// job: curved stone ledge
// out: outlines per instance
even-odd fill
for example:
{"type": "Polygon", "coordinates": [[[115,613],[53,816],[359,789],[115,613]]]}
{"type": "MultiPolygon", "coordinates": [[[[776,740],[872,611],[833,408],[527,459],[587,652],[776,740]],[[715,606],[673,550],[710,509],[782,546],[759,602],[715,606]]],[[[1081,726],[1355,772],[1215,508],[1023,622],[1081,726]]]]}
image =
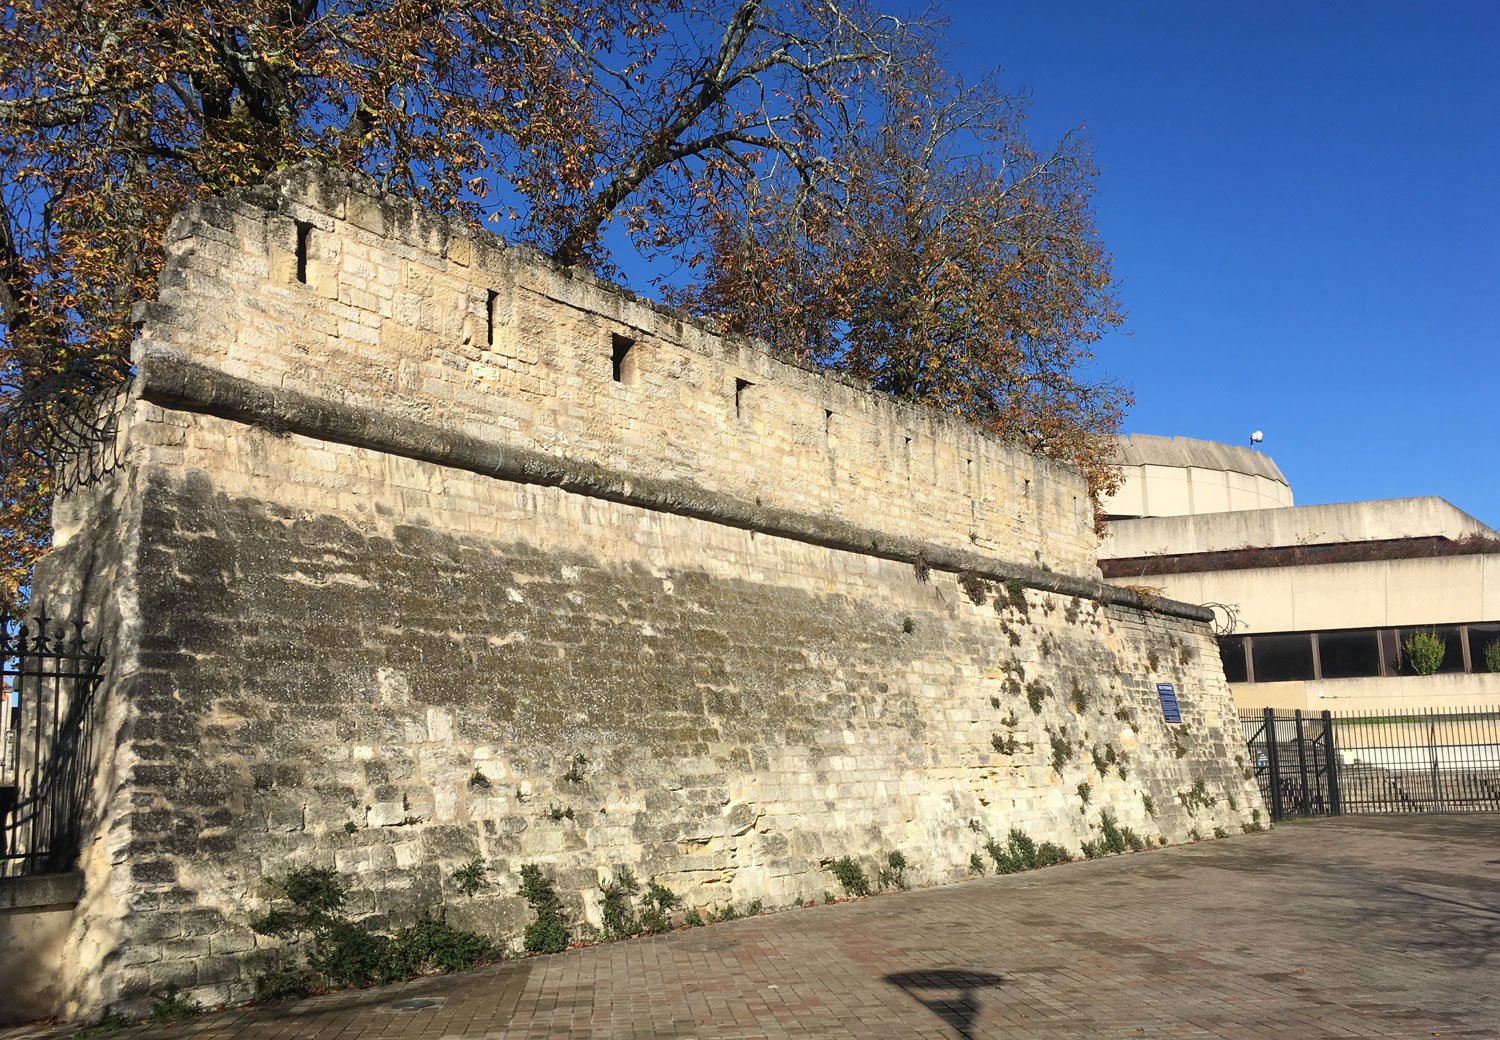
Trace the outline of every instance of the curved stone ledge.
{"type": "Polygon", "coordinates": [[[999,565],[987,555],[955,550],[808,513],[770,507],[680,481],[640,477],[594,464],[491,443],[472,436],[354,406],[336,404],[294,391],[276,389],[228,375],[151,344],[139,344],[137,394],[152,404],[219,417],[282,433],[292,433],[464,470],[517,483],[554,487],[573,493],[831,548],[954,573],[972,572],[991,581],[1017,580],[1034,589],[1208,623],[1214,618],[1208,608],[1162,598],[1149,598],[1128,589],[1015,563],[999,565]]]}

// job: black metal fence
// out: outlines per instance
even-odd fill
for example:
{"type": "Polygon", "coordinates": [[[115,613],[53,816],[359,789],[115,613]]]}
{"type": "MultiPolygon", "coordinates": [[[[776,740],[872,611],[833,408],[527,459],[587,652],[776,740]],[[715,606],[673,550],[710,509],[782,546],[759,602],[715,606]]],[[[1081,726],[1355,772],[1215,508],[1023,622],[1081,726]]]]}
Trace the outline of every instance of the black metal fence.
{"type": "Polygon", "coordinates": [[[91,647],[75,627],[58,624],[44,615],[20,622],[0,617],[0,876],[60,872],[74,867],[91,774],[94,698],[104,660],[97,643],[91,647]]]}
{"type": "Polygon", "coordinates": [[[1373,714],[1306,713],[1271,709],[1241,712],[1241,721],[1255,774],[1272,818],[1360,813],[1500,811],[1500,709],[1461,709],[1373,714]]]}

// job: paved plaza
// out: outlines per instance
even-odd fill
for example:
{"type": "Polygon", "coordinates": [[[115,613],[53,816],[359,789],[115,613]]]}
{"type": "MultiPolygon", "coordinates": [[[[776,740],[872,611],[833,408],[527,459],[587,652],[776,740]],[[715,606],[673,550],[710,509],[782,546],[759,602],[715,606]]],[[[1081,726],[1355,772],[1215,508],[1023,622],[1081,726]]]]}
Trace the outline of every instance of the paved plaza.
{"type": "MultiPolygon", "coordinates": [[[[115,1035],[228,1040],[399,1038],[784,1038],[1207,1038],[1500,1037],[1500,815],[1459,817],[1357,817],[1284,825],[1276,831],[762,917],[487,967],[474,972],[201,1017],[169,1028],[151,1027],[115,1035]]],[[[6,1040],[43,1031],[0,1032],[6,1040]]]]}

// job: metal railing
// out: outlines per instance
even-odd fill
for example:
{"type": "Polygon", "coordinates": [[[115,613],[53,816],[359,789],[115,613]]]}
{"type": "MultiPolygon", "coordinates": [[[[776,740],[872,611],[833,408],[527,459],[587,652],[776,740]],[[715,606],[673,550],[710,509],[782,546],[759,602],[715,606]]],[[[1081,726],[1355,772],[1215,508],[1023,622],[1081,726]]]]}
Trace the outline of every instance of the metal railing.
{"type": "Polygon", "coordinates": [[[130,400],[128,374],[120,364],[88,358],[7,396],[0,409],[0,469],[12,468],[28,456],[42,463],[51,475],[54,493],[64,494],[77,488],[95,485],[120,467],[120,417],[130,400]]]}
{"type": "Polygon", "coordinates": [[[104,660],[97,643],[91,647],[75,627],[59,624],[44,615],[22,621],[0,618],[0,726],[0,876],[49,873],[70,870],[75,864],[91,774],[94,698],[104,660]]]}
{"type": "Polygon", "coordinates": [[[1256,777],[1272,819],[1346,813],[1455,812],[1500,811],[1500,709],[1450,709],[1416,712],[1315,714],[1269,709],[1241,712],[1241,722],[1256,777]]]}

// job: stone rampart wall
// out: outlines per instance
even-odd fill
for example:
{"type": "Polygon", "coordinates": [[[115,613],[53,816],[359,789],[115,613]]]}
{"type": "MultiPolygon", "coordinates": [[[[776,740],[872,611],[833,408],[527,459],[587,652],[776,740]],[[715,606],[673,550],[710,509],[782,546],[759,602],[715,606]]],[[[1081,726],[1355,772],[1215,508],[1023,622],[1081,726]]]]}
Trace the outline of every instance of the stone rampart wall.
{"type": "Polygon", "coordinates": [[[555,880],[576,925],[599,924],[599,884],[620,867],[660,880],[702,910],[759,900],[774,909],[839,888],[825,865],[848,854],[872,872],[891,850],[906,854],[915,882],[953,881],[1013,826],[1072,850],[1098,838],[1104,808],[1149,841],[1181,841],[1250,823],[1260,806],[1205,613],[1094,583],[1080,477],[950,421],[897,406],[688,325],[663,330],[663,313],[466,238],[385,201],[376,207],[301,170],[275,188],[195,210],[178,226],[162,301],[144,311],[137,390],[122,419],[124,467],[109,482],[58,504],[58,548],[38,572],[37,594],[90,613],[112,646],[98,820],[66,960],[75,970],[66,1012],[135,1005],[169,982],[207,1004],[246,998],[279,947],[248,928],[291,867],[336,867],[350,883],[353,912],[394,928],[442,906],[452,923],[514,941],[528,917],[516,887],[521,864],[536,863],[555,880]],[[422,354],[450,341],[397,300],[414,271],[447,278],[459,254],[511,263],[517,334],[536,348],[530,396],[517,396],[525,370],[456,351],[453,366],[422,354]],[[370,260],[383,227],[399,281],[368,310],[372,343],[342,333],[294,348],[302,332],[364,299],[312,295],[327,272],[289,286],[255,232],[345,217],[338,260],[379,286],[383,265],[370,260]],[[664,376],[649,394],[585,367],[623,326],[664,376]],[[894,476],[879,450],[907,429],[936,476],[894,476]],[[735,378],[759,379],[764,396],[742,430],[722,400],[735,378]],[[452,872],[479,857],[492,884],[472,897],[458,892],[452,872]],[[1176,684],[1185,722],[1165,724],[1154,684],[1176,684]],[[972,446],[977,491],[941,484],[961,472],[972,446]],[[820,443],[825,401],[849,422],[820,443]],[[286,326],[266,340],[249,335],[260,313],[286,326]],[[982,577],[1022,576],[1010,592],[982,577]]]}

